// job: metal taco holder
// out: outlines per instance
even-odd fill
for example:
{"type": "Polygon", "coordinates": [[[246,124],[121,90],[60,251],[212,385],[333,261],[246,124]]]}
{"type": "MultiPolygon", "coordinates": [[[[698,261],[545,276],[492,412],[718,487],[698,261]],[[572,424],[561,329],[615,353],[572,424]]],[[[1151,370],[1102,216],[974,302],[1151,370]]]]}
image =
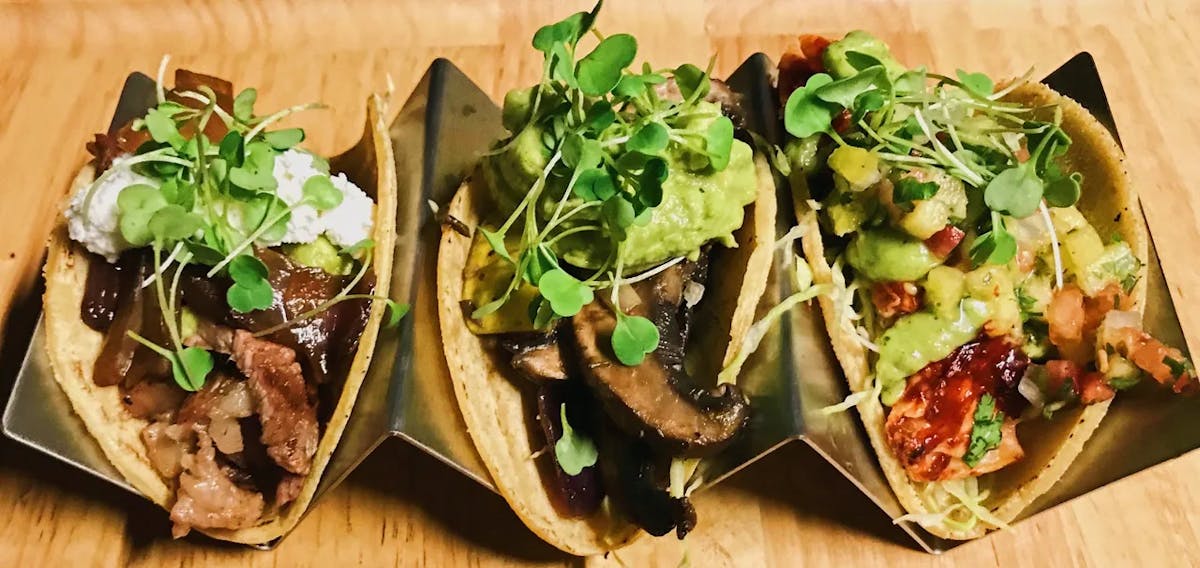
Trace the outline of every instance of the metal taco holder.
{"type": "MultiPolygon", "coordinates": [[[[490,489],[490,478],[478,457],[459,414],[442,351],[436,313],[435,266],[441,219],[434,210],[447,202],[488,144],[503,134],[497,105],[447,59],[435,59],[391,126],[398,176],[397,238],[391,298],[411,303],[413,309],[397,329],[381,331],[373,363],[360,392],[353,413],[310,507],[341,481],[386,438],[396,436],[413,444],[490,489]]],[[[757,354],[748,361],[739,382],[755,407],[752,425],[742,441],[700,466],[704,487],[711,486],[784,444],[801,439],[829,461],[894,520],[904,513],[883,476],[854,412],[823,416],[818,409],[842,401],[847,389],[816,308],[808,304],[792,311],[764,338],[757,354]]],[[[1136,390],[1118,397],[1109,414],[1066,476],[1022,515],[1032,515],[1130,474],[1200,447],[1200,420],[1200,400],[1176,397],[1164,392],[1136,390]]],[[[29,345],[3,417],[3,432],[11,438],[132,492],[86,431],[55,382],[44,353],[44,332],[40,321],[31,336],[16,334],[12,327],[7,341],[29,345]]],[[[745,61],[727,82],[743,96],[751,128],[777,143],[783,140],[770,75],[775,66],[767,56],[758,53],[745,61]]],[[[1106,100],[1091,56],[1083,52],[1046,78],[1045,83],[1080,102],[1116,134],[1106,100]]],[[[1153,245],[1151,249],[1147,328],[1158,337],[1178,347],[1186,344],[1153,245]]],[[[126,80],[112,124],[119,126],[154,103],[154,82],[136,72],[126,80]]],[[[792,291],[778,259],[760,313],[792,291]]],[[[900,523],[925,551],[940,552],[959,544],[934,537],[916,525],[900,523]]],[[[794,222],[790,196],[780,179],[778,231],[786,231],[794,222]]],[[[278,541],[257,547],[271,549],[278,541]]]]}

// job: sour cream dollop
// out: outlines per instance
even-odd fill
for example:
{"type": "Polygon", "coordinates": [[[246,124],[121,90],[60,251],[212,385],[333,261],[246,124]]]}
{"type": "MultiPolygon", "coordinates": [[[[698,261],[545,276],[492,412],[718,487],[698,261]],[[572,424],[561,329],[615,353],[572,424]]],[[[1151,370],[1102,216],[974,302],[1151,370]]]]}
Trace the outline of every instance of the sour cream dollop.
{"type": "Polygon", "coordinates": [[[130,163],[130,156],[126,155],[114,159],[110,168],[92,183],[83,187],[73,195],[65,212],[67,220],[69,238],[85,246],[91,252],[104,257],[111,263],[115,263],[121,252],[132,247],[123,237],[119,229],[119,212],[117,202],[120,192],[131,185],[145,184],[157,187],[161,184],[156,180],[134,172],[130,163]]]}
{"type": "MultiPolygon", "coordinates": [[[[128,186],[143,184],[159,187],[159,181],[132,171],[131,156],[125,155],[114,159],[111,167],[92,183],[76,192],[72,197],[65,212],[70,238],[111,262],[116,262],[122,252],[133,247],[120,235],[117,197],[128,186]]],[[[324,233],[335,246],[348,247],[370,237],[373,226],[374,201],[343,174],[331,175],[332,185],[343,194],[343,201],[330,211],[320,212],[305,204],[292,210],[284,235],[277,240],[259,239],[256,244],[269,247],[285,243],[309,243],[324,233]]],[[[313,156],[307,152],[289,149],[276,157],[272,174],[277,183],[276,195],[291,207],[303,198],[303,185],[310,177],[324,174],[315,167],[313,156]]],[[[240,224],[241,211],[238,207],[225,212],[232,223],[240,224]]]]}

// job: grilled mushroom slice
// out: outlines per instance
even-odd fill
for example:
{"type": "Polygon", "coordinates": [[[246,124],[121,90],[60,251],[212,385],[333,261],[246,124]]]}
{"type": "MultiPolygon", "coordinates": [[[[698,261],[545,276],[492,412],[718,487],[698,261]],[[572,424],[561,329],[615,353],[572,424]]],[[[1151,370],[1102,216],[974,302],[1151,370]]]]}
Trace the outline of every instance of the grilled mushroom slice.
{"type": "Polygon", "coordinates": [[[711,391],[697,386],[682,365],[685,338],[681,324],[687,321],[686,307],[682,305],[682,289],[695,267],[676,265],[652,279],[636,284],[632,287],[640,302],[629,311],[650,318],[660,330],[660,346],[638,366],[623,366],[611,351],[611,336],[617,322],[611,308],[595,301],[585,307],[571,320],[585,378],[609,415],[628,434],[644,438],[648,443],[673,455],[699,457],[713,453],[732,441],[749,419],[749,406],[740,390],[734,385],[721,385],[711,391]]]}

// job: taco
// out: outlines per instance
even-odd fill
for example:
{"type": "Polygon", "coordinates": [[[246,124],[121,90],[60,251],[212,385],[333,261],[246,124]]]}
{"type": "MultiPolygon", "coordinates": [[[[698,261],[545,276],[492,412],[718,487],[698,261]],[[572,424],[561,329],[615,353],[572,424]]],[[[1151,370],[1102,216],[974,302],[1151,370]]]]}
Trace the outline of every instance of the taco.
{"type": "Polygon", "coordinates": [[[858,30],[837,41],[804,35],[799,49],[781,58],[778,81],[783,104],[794,201],[804,234],[801,245],[817,282],[832,289],[819,300],[835,353],[853,393],[840,408],[856,406],[885,476],[910,519],[940,538],[971,539],[1005,525],[1061,477],[1103,417],[1115,393],[1146,382],[1168,385],[1178,392],[1195,388],[1195,371],[1182,352],[1157,341],[1142,330],[1149,240],[1136,196],[1124,168],[1122,153],[1110,134],[1079,104],[1025,77],[997,86],[986,75],[959,70],[954,78],[900,65],[880,40],[858,30]]]}
{"type": "Polygon", "coordinates": [[[275,122],[306,105],[263,116],[254,112],[255,89],[235,93],[228,81],[178,69],[173,90],[164,88],[160,71],[156,103],[140,117],[97,138],[87,146],[95,159],[76,176],[65,210],[49,241],[44,309],[48,353],[56,379],[102,452],[132,487],[170,512],[176,538],[196,529],[216,539],[252,544],[271,542],[294,527],[313,498],[322,473],[344,429],[367,368],[386,307],[394,236],[394,165],[380,96],[368,98],[364,136],[354,148],[329,160],[301,148],[304,130],[271,128],[275,122]]]}
{"type": "Polygon", "coordinates": [[[444,352],[464,421],[497,490],[531,530],[556,547],[577,555],[602,553],[628,543],[640,529],[658,536],[673,531],[682,539],[697,521],[688,495],[700,481],[695,472],[698,461],[730,445],[745,428],[751,407],[736,384],[718,384],[717,376],[749,329],[770,268],[775,212],[774,184],[766,162],[739,138],[740,102],[726,86],[692,64],[665,71],[628,71],[637,43],[625,33],[607,36],[576,64],[572,58],[595,16],[594,10],[540,29],[533,45],[548,55],[540,84],[508,93],[503,106],[504,126],[511,134],[495,144],[446,208],[438,257],[438,305],[444,352]]]}

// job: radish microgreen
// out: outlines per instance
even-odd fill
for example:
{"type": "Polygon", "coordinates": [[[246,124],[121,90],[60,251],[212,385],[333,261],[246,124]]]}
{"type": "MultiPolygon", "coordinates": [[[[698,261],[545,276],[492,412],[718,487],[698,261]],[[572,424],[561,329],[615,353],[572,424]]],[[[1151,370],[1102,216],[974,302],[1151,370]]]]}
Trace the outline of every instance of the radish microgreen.
{"type": "MultiPolygon", "coordinates": [[[[497,299],[474,309],[470,316],[477,319],[496,312],[511,299],[522,281],[535,285],[540,292],[529,304],[530,319],[539,329],[550,325],[554,319],[574,316],[602,288],[613,287],[617,326],[611,343],[621,362],[634,365],[657,348],[659,337],[652,323],[644,317],[625,314],[615,300],[616,287],[622,280],[621,248],[632,227],[650,222],[653,212],[664,200],[663,185],[671,174],[667,154],[685,156],[686,167],[693,171],[722,171],[729,165],[735,125],[713,104],[699,104],[711,89],[710,70],[687,64],[672,69],[629,68],[637,54],[637,41],[627,34],[599,35],[599,43],[576,61],[582,38],[590,31],[602,4],[598,2],[590,12],[580,12],[537,30],[531,44],[544,55],[542,80],[529,90],[508,94],[502,119],[512,138],[502,141],[483,159],[490,160],[508,151],[532,129],[537,130],[547,163],[499,227],[478,227],[493,252],[514,267],[512,278],[497,299]],[[597,266],[574,266],[560,258],[563,243],[584,238],[605,257],[597,266]],[[667,100],[658,87],[673,78],[683,100],[667,100]]],[[[659,266],[675,263],[679,259],[665,259],[659,266]]]]}
{"type": "MultiPolygon", "coordinates": [[[[791,93],[783,109],[786,131],[799,138],[825,134],[840,146],[853,146],[874,153],[887,168],[902,171],[921,169],[941,170],[965,183],[970,199],[982,201],[994,215],[984,221],[970,255],[975,262],[1007,263],[1015,253],[1015,239],[1007,231],[1002,217],[1023,218],[1036,213],[1043,202],[1052,207],[1071,207],[1078,199],[1083,177],[1077,172],[1065,174],[1057,163],[1072,142],[1060,127],[1061,115],[1056,107],[1029,107],[999,100],[1029,79],[1030,72],[997,92],[995,83],[985,74],[957,70],[955,78],[927,72],[924,68],[904,70],[877,55],[847,51],[829,72],[811,75],[804,86],[791,93]],[[849,121],[834,131],[835,118],[848,110],[849,121]],[[1035,114],[1050,110],[1055,111],[1049,120],[1034,120],[1035,114]]],[[[895,186],[894,201],[906,207],[914,201],[933,198],[937,188],[903,180],[895,186]]]]}

